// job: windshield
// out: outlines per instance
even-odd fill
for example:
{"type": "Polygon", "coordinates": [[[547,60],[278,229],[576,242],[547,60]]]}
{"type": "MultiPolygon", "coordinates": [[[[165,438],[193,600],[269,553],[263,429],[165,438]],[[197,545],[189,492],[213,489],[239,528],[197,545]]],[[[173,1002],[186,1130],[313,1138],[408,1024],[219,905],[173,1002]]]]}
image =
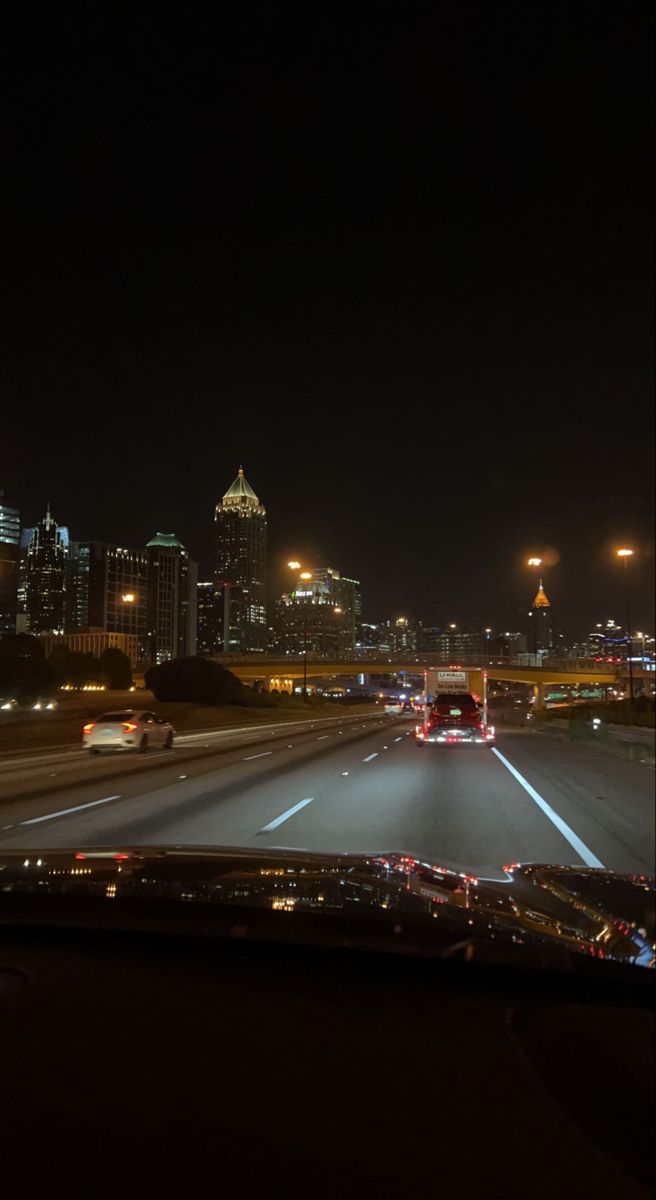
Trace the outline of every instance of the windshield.
{"type": "Polygon", "coordinates": [[[133,710],[124,710],[123,712],[115,713],[105,713],[100,715],[97,719],[98,723],[122,723],[128,718],[134,715],[133,710]]]}
{"type": "MultiPolygon", "coordinates": [[[[12,299],[5,322],[0,460],[0,904],[3,853],[56,872],[92,870],[82,855],[235,850],[257,861],[212,895],[250,903],[255,895],[293,920],[303,892],[307,916],[375,909],[383,921],[406,900],[437,929],[447,912],[467,936],[476,885],[477,936],[492,938],[501,913],[509,936],[576,942],[586,906],[585,954],[600,970],[625,936],[649,958],[654,850],[655,691],[652,184],[649,168],[653,73],[635,5],[593,15],[577,4],[563,17],[518,6],[416,6],[368,21],[309,8],[290,42],[283,18],[264,5],[230,6],[219,42],[187,19],[129,39],[111,6],[93,5],[78,32],[51,52],[46,31],[35,28],[12,66],[4,145],[2,282],[12,299]],[[357,856],[358,882],[304,887],[292,855],[357,856]]],[[[177,879],[179,901],[203,892],[177,879]]]]}

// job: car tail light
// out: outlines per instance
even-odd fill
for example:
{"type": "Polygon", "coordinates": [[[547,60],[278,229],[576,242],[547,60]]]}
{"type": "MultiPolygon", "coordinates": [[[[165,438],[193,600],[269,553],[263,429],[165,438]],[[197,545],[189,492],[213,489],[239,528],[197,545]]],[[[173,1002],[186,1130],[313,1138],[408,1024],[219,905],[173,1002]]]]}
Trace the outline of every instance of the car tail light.
{"type": "Polygon", "coordinates": [[[83,733],[88,734],[92,732],[95,726],[95,722],[91,722],[83,725],[83,733]]]}
{"type": "Polygon", "coordinates": [[[123,722],[122,727],[126,733],[135,731],[138,727],[137,723],[129,722],[123,722]]]}

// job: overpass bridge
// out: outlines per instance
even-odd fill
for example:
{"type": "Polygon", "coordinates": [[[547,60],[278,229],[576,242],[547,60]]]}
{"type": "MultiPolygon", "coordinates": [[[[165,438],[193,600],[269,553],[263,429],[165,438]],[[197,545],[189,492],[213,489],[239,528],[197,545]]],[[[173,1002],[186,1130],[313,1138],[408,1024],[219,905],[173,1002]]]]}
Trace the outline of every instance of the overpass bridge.
{"type": "MultiPolygon", "coordinates": [[[[520,683],[534,686],[538,707],[543,702],[545,685],[594,683],[610,687],[618,681],[618,667],[584,660],[572,661],[555,659],[538,666],[529,666],[516,663],[491,663],[478,668],[487,671],[488,680],[520,683]]],[[[457,667],[466,664],[446,663],[435,656],[427,656],[421,660],[408,657],[369,659],[348,658],[316,659],[307,657],[307,681],[364,675],[404,674],[421,676],[427,668],[438,666],[457,667]]],[[[304,677],[304,657],[275,659],[260,655],[236,658],[220,655],[215,660],[227,667],[245,683],[261,682],[268,688],[291,691],[296,681],[304,677]]]]}

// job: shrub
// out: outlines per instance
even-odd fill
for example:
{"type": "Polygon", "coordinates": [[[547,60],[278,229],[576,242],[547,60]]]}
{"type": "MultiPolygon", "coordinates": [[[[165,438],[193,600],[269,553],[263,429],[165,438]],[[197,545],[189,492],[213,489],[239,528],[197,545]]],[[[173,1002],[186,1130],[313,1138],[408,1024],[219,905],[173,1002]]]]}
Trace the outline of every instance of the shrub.
{"type": "Polygon", "coordinates": [[[145,684],[160,702],[182,701],[197,704],[217,705],[224,704],[249,704],[249,694],[234,674],[219,664],[205,658],[195,657],[185,657],[171,660],[151,668],[145,673],[145,684]]]}

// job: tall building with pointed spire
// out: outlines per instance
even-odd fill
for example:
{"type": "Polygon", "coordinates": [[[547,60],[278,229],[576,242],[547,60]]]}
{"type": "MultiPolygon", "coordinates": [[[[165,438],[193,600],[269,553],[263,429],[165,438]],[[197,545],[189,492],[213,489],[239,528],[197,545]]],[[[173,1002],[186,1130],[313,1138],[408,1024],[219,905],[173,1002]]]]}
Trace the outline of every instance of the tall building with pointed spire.
{"type": "Polygon", "coordinates": [[[27,630],[31,633],[63,633],[65,616],[66,576],[66,566],[69,544],[68,529],[57,524],[53,518],[48,505],[45,517],[33,529],[25,549],[21,567],[26,623],[27,630]]]}
{"type": "Polygon", "coordinates": [[[216,585],[224,588],[224,633],[222,648],[234,652],[264,651],[266,642],[266,544],[267,522],[265,509],[245,478],[244,469],[240,467],[237,477],[216,507],[215,514],[216,546],[216,585]]]}
{"type": "Polygon", "coordinates": [[[533,625],[533,648],[535,654],[551,650],[553,645],[553,638],[551,616],[551,604],[545,592],[542,579],[540,579],[538,589],[529,615],[532,619],[533,625]]]}

